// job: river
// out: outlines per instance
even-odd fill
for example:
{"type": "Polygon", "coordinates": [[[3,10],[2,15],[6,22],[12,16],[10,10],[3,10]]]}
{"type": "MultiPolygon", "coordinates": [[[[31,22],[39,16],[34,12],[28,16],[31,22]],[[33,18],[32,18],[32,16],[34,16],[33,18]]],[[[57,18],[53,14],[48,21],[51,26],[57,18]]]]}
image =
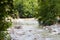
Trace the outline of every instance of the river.
{"type": "Polygon", "coordinates": [[[37,20],[33,18],[28,18],[30,19],[14,19],[12,20],[13,24],[11,28],[8,29],[8,31],[11,37],[11,40],[60,40],[60,30],[59,32],[60,28],[57,27],[57,25],[47,26],[48,27],[41,29],[43,28],[40,28],[37,20]],[[49,29],[50,27],[51,29],[52,30],[49,29]],[[49,32],[50,31],[52,32],[49,32]]]}

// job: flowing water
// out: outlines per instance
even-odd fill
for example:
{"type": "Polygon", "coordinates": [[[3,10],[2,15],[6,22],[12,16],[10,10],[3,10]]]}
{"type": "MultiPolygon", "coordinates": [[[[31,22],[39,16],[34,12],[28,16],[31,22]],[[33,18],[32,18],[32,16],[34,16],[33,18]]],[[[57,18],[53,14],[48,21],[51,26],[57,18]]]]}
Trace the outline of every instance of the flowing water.
{"type": "Polygon", "coordinates": [[[60,30],[60,28],[57,27],[57,25],[47,26],[46,27],[42,29],[42,28],[39,27],[39,25],[36,19],[33,18],[30,18],[30,19],[14,19],[12,21],[13,22],[13,25],[12,25],[13,27],[9,28],[8,31],[11,37],[11,40],[60,40],[60,31],[59,30],[60,30]],[[49,31],[51,31],[50,33],[49,31]],[[51,29],[51,30],[50,30],[51,29]]]}

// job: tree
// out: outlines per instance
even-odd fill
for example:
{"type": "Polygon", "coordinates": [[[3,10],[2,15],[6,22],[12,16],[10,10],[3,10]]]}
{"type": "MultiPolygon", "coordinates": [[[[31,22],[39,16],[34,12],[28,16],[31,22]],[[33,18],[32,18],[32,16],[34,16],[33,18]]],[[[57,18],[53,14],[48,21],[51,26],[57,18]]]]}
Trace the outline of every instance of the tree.
{"type": "Polygon", "coordinates": [[[16,0],[14,1],[15,7],[15,9],[18,10],[19,14],[20,17],[23,18],[29,18],[34,17],[37,12],[38,11],[36,11],[38,7],[37,2],[37,0],[16,0]]]}
{"type": "Polygon", "coordinates": [[[0,35],[0,40],[4,40],[3,36],[4,38],[4,35],[1,33],[5,33],[2,31],[4,31],[8,30],[6,29],[10,27],[11,23],[10,21],[6,21],[6,17],[11,16],[13,13],[14,9],[13,4],[13,0],[0,0],[0,34],[1,34],[3,35],[0,35]]]}
{"type": "Polygon", "coordinates": [[[60,18],[60,0],[56,0],[56,6],[57,4],[56,8],[57,6],[57,12],[58,10],[57,16],[59,16],[60,18]]]}
{"type": "Polygon", "coordinates": [[[51,25],[55,23],[56,21],[57,12],[56,7],[56,0],[38,0],[38,5],[39,3],[38,7],[39,5],[39,9],[38,13],[39,11],[38,16],[38,18],[39,24],[42,20],[42,24],[45,25],[51,25]]]}

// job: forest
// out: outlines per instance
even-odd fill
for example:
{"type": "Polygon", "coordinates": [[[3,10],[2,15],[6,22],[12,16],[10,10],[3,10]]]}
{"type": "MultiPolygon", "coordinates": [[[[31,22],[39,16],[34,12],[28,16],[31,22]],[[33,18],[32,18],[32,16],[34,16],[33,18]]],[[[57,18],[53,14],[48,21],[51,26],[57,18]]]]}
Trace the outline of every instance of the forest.
{"type": "Polygon", "coordinates": [[[11,19],[8,17],[11,17],[12,19],[16,19],[20,18],[18,19],[23,18],[21,19],[30,18],[34,18],[38,20],[39,26],[41,25],[44,26],[48,26],[58,23],[60,23],[60,0],[0,0],[0,40],[5,40],[9,40],[7,37],[8,37],[8,36],[6,37],[7,34],[8,34],[7,31],[7,29],[13,25],[11,19]],[[5,37],[7,38],[8,39],[5,39],[5,37]],[[7,22],[7,20],[8,20],[8,21],[7,22]]]}

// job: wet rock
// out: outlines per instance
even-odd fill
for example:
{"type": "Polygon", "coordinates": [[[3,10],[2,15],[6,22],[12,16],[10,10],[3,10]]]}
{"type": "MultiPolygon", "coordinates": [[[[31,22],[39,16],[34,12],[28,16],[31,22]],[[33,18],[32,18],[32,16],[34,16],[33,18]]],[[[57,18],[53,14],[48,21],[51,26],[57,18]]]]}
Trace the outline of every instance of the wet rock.
{"type": "Polygon", "coordinates": [[[30,33],[32,30],[29,30],[30,33]]]}
{"type": "Polygon", "coordinates": [[[60,33],[57,34],[60,35],[60,33]]]}
{"type": "Polygon", "coordinates": [[[18,29],[22,29],[22,27],[20,26],[16,26],[13,28],[18,29]]]}

